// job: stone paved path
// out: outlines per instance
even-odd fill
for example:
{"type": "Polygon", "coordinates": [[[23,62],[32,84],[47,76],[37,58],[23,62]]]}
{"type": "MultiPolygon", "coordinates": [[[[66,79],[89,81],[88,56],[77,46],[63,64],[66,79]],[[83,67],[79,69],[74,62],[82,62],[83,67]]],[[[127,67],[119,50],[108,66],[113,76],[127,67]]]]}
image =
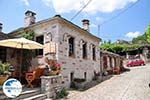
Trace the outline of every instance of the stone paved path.
{"type": "Polygon", "coordinates": [[[94,87],[87,90],[83,92],[79,92],[71,94],[68,98],[70,100],[150,100],[150,89],[148,85],[150,82],[150,64],[148,64],[148,65],[140,67],[135,67],[130,69],[132,70],[129,72],[124,73],[120,75],[116,75],[110,79],[103,82],[99,84],[94,87]]]}

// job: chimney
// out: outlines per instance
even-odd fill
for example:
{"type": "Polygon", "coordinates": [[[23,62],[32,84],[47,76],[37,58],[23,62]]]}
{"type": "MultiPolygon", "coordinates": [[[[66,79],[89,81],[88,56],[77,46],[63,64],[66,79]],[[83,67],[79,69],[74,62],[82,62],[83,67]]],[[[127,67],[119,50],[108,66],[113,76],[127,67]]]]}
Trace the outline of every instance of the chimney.
{"type": "Polygon", "coordinates": [[[89,26],[89,20],[88,19],[84,19],[82,20],[83,28],[84,30],[89,31],[90,31],[89,26]]]}
{"type": "Polygon", "coordinates": [[[53,17],[60,17],[62,16],[58,14],[53,17]]]}
{"type": "Polygon", "coordinates": [[[0,23],[0,32],[2,32],[2,27],[3,29],[2,25],[4,24],[0,23]]]}
{"type": "Polygon", "coordinates": [[[35,18],[36,20],[35,15],[37,14],[33,12],[28,10],[28,11],[25,12],[25,15],[24,24],[26,28],[28,26],[35,23],[35,18]]]}

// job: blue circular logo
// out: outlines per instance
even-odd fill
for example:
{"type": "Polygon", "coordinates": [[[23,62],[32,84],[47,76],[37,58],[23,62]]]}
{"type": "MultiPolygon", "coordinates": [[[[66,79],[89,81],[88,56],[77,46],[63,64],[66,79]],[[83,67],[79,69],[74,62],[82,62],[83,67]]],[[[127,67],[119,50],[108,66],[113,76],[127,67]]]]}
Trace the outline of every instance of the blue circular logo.
{"type": "Polygon", "coordinates": [[[22,86],[20,82],[21,81],[16,80],[18,79],[10,78],[12,79],[8,79],[8,80],[4,82],[3,87],[3,91],[6,96],[10,98],[15,98],[21,94],[22,90],[22,86]]]}

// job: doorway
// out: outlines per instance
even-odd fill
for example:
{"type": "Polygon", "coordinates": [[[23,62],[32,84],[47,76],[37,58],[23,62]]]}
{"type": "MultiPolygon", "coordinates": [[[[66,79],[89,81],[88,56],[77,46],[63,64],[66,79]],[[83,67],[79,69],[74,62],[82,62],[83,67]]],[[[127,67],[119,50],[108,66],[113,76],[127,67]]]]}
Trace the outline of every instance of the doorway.
{"type": "Polygon", "coordinates": [[[70,87],[72,88],[74,84],[73,82],[74,78],[74,72],[71,72],[70,75],[70,87]]]}
{"type": "Polygon", "coordinates": [[[5,47],[0,47],[0,60],[2,63],[6,62],[6,58],[7,52],[5,47]]]}

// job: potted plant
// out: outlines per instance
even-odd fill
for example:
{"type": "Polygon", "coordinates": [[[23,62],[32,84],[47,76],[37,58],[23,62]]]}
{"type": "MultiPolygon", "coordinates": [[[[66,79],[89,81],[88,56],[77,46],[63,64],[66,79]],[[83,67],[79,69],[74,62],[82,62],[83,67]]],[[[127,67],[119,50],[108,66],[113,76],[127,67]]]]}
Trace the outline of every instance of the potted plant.
{"type": "Polygon", "coordinates": [[[77,89],[83,89],[86,83],[87,83],[86,80],[87,79],[81,78],[74,78],[73,81],[74,87],[77,89]]]}
{"type": "Polygon", "coordinates": [[[6,63],[2,63],[0,60],[0,85],[4,85],[2,84],[8,79],[9,75],[9,70],[8,72],[10,64],[6,63]]]}
{"type": "Polygon", "coordinates": [[[61,65],[58,63],[57,62],[57,61],[53,59],[48,59],[46,56],[45,61],[47,64],[47,68],[51,69],[50,70],[49,74],[52,75],[59,75],[61,69],[61,65]]]}
{"type": "Polygon", "coordinates": [[[51,72],[50,70],[50,75],[59,75],[61,69],[61,65],[55,62],[51,67],[50,65],[51,72]]]}

